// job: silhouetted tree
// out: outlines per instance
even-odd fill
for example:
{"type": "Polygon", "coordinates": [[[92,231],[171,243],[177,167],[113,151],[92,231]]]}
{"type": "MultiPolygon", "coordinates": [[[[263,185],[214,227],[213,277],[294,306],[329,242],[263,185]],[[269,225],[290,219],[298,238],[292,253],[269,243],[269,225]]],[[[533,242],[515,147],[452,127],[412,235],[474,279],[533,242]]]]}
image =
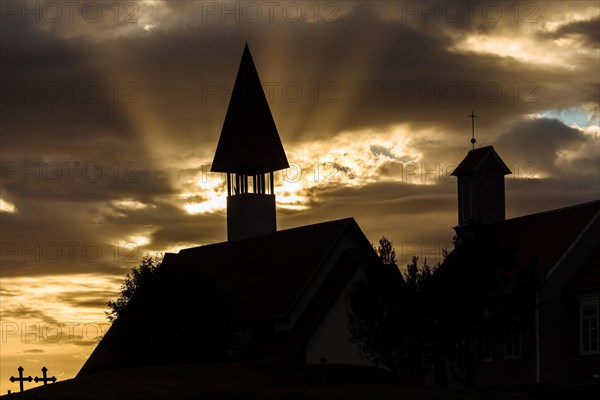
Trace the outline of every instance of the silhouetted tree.
{"type": "Polygon", "coordinates": [[[163,257],[160,253],[154,256],[145,255],[140,262],[139,266],[132,268],[131,273],[126,275],[125,280],[121,287],[119,296],[116,301],[108,301],[107,304],[111,311],[105,313],[109,321],[113,322],[127,305],[134,295],[139,291],[149,287],[156,276],[157,271],[162,262],[163,257]]]}
{"type": "Polygon", "coordinates": [[[381,263],[366,268],[364,277],[355,283],[349,297],[349,318],[351,341],[358,346],[364,358],[379,366],[420,379],[433,370],[436,386],[447,387],[446,365],[456,381],[468,388],[473,387],[483,358],[482,349],[484,339],[505,336],[509,329],[520,329],[511,320],[524,324],[535,303],[532,268],[526,266],[516,267],[515,251],[501,247],[493,236],[485,231],[474,228],[470,234],[463,235],[452,252],[444,251],[444,261],[432,268],[425,259],[420,267],[418,257],[413,257],[404,274],[404,280],[391,279],[389,267],[397,271],[392,243],[383,236],[377,249],[381,263]]]}
{"type": "Polygon", "coordinates": [[[380,260],[384,266],[397,267],[397,263],[395,250],[392,242],[388,240],[385,236],[381,236],[383,237],[379,240],[379,244],[376,250],[380,260]]]}
{"type": "Polygon", "coordinates": [[[398,340],[400,310],[396,308],[401,304],[398,297],[402,282],[400,274],[395,263],[395,253],[391,243],[383,236],[379,243],[377,250],[380,262],[368,265],[364,271],[364,277],[357,281],[351,291],[349,298],[349,326],[351,333],[351,341],[357,345],[363,357],[376,365],[385,367],[395,372],[400,372],[401,368],[400,361],[404,346],[398,340]],[[393,263],[391,264],[383,264],[382,259],[393,263]],[[395,279],[389,279],[392,275],[395,279]]]}
{"type": "Polygon", "coordinates": [[[386,368],[394,372],[421,379],[425,376],[430,367],[430,353],[429,342],[423,339],[425,320],[423,310],[425,306],[418,295],[421,285],[431,277],[431,269],[425,264],[420,270],[417,266],[418,258],[413,258],[412,263],[408,268],[411,272],[406,274],[406,279],[411,281],[411,287],[405,283],[396,263],[395,251],[392,242],[382,236],[376,249],[380,263],[368,266],[364,272],[364,277],[356,282],[349,295],[349,326],[351,334],[351,341],[357,345],[363,357],[378,366],[386,368]]]}
{"type": "Polygon", "coordinates": [[[433,297],[431,281],[435,268],[431,268],[425,258],[420,268],[418,264],[419,258],[415,256],[407,266],[404,278],[406,283],[401,300],[404,304],[405,314],[405,320],[402,334],[408,339],[407,354],[407,362],[411,369],[411,374],[421,380],[430,372],[433,365],[433,356],[434,327],[433,310],[435,306],[433,297]]]}
{"type": "Polygon", "coordinates": [[[498,245],[498,240],[488,232],[473,227],[470,233],[462,236],[452,252],[445,252],[443,262],[433,275],[431,292],[435,306],[432,310],[437,332],[434,347],[441,357],[447,364],[454,378],[466,388],[475,386],[476,376],[483,360],[482,348],[484,340],[505,335],[508,329],[519,329],[510,322],[516,315],[522,323],[534,307],[534,294],[532,268],[518,268],[514,249],[508,249],[498,245]]]}

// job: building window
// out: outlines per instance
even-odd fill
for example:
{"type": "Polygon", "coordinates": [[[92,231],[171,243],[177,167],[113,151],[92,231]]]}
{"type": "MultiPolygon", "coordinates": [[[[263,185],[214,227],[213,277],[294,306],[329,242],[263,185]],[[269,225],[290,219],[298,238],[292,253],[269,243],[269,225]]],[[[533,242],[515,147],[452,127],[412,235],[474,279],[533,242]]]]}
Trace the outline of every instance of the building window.
{"type": "Polygon", "coordinates": [[[456,340],[455,341],[455,352],[454,354],[455,360],[460,361],[464,361],[465,359],[466,342],[464,336],[463,336],[456,340]]]}
{"type": "Polygon", "coordinates": [[[599,301],[597,298],[581,300],[580,305],[580,350],[581,354],[599,354],[599,348],[599,301]]]}
{"type": "Polygon", "coordinates": [[[472,217],[472,197],[471,182],[469,178],[465,178],[462,184],[462,212],[463,220],[466,221],[470,220],[472,217]]]}
{"type": "Polygon", "coordinates": [[[493,337],[491,336],[484,336],[480,339],[481,359],[484,362],[491,362],[493,358],[492,350],[493,348],[493,337]]]}
{"type": "Polygon", "coordinates": [[[506,338],[505,351],[505,359],[512,359],[521,357],[521,333],[514,331],[509,331],[506,338]]]}

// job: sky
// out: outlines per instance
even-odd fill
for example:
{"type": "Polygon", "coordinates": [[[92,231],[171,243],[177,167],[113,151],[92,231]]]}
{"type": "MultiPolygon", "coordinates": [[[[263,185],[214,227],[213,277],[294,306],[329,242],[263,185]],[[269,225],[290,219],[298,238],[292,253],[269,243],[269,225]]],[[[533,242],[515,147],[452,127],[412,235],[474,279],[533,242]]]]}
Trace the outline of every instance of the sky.
{"type": "Polygon", "coordinates": [[[363,1],[179,1],[153,0],[115,1],[1,1],[0,6],[0,237],[0,393],[19,388],[7,380],[22,364],[26,375],[39,376],[42,365],[61,381],[74,376],[108,327],[106,301],[115,299],[125,275],[143,256],[226,240],[225,183],[221,175],[209,172],[244,46],[248,42],[291,167],[276,174],[278,229],[353,216],[373,244],[383,235],[393,241],[401,265],[415,255],[437,263],[443,248],[450,248],[457,219],[456,180],[450,174],[471,148],[471,114],[474,110],[476,146],[492,145],[512,171],[506,178],[506,218],[563,207],[600,198],[600,7],[597,1],[363,1]]]}

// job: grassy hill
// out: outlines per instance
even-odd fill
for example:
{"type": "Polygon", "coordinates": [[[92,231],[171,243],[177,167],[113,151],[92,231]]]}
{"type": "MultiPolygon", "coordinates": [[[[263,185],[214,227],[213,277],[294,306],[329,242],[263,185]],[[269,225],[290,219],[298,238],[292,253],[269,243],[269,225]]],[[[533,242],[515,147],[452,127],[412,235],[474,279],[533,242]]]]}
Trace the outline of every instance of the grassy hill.
{"type": "Polygon", "coordinates": [[[170,367],[147,367],[103,372],[77,379],[73,379],[5,396],[1,399],[20,400],[34,399],[53,400],[105,400],[120,399],[137,400],[174,399],[230,400],[275,399],[297,399],[326,400],[333,399],[356,400],[392,400],[401,399],[422,400],[455,399],[475,400],[486,399],[502,400],[507,399],[600,399],[600,388],[596,387],[594,394],[587,388],[579,393],[570,390],[568,395],[558,390],[546,390],[538,388],[532,392],[521,389],[488,391],[484,393],[448,393],[420,384],[408,381],[381,369],[346,365],[315,365],[280,363],[266,363],[204,364],[170,367]]]}

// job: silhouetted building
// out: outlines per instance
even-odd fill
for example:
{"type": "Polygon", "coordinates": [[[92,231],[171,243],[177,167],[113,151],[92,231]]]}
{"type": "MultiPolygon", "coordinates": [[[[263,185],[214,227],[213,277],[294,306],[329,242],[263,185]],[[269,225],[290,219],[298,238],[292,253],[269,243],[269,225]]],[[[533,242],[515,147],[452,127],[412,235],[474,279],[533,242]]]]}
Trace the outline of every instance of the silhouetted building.
{"type": "Polygon", "coordinates": [[[505,199],[504,176],[511,173],[509,169],[491,146],[486,146],[469,151],[468,154],[453,172],[452,175],[457,177],[458,189],[458,210],[459,226],[475,222],[487,223],[505,220],[505,199]]]}
{"type": "Polygon", "coordinates": [[[227,224],[228,240],[236,240],[276,231],[276,207],[274,187],[274,171],[290,168],[283,147],[248,46],[246,44],[243,54],[213,162],[211,171],[226,173],[227,179],[227,224]]]}
{"type": "MultiPolygon", "coordinates": [[[[356,222],[351,218],[277,231],[273,172],[288,167],[288,162],[247,45],[244,51],[211,170],[227,173],[227,242],[185,249],[176,254],[166,253],[161,268],[169,278],[159,293],[171,293],[183,300],[164,299],[173,304],[173,313],[169,315],[146,315],[155,312],[132,300],[125,311],[118,317],[80,371],[81,375],[101,370],[156,363],[157,357],[149,352],[166,353],[154,343],[145,343],[147,334],[136,325],[137,318],[186,318],[186,332],[176,333],[179,338],[189,337],[195,330],[204,329],[195,317],[203,301],[201,291],[193,287],[195,282],[210,281],[223,296],[234,319],[242,346],[239,358],[247,360],[294,360],[312,363],[327,362],[364,364],[357,347],[349,342],[349,334],[346,300],[348,293],[354,282],[362,276],[361,268],[379,261],[376,253],[356,222]]],[[[170,352],[193,351],[193,343],[170,343],[170,352]]],[[[167,329],[168,323],[159,322],[156,329],[167,329]]]]}
{"type": "Polygon", "coordinates": [[[567,383],[600,382],[600,200],[568,207],[504,220],[504,175],[511,173],[492,147],[488,146],[470,151],[453,173],[458,179],[459,225],[455,227],[458,242],[467,235],[491,234],[503,248],[515,250],[518,269],[528,269],[532,276],[537,306],[519,325],[520,329],[502,329],[495,337],[482,338],[484,362],[478,376],[478,385],[543,382],[567,383]]]}

